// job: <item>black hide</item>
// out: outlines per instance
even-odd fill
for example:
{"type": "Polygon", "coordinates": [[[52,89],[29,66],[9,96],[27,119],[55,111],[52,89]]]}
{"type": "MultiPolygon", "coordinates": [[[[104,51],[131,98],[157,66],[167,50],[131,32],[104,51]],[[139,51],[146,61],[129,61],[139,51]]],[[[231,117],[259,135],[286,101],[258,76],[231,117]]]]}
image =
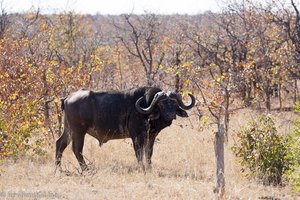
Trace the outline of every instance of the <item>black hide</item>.
{"type": "MultiPolygon", "coordinates": [[[[143,165],[143,156],[145,155],[147,167],[151,167],[151,160],[155,138],[161,130],[170,125],[177,115],[181,117],[188,117],[187,113],[178,105],[180,105],[176,99],[170,97],[159,88],[155,87],[142,87],[120,92],[115,91],[109,92],[95,92],[83,89],[76,92],[62,100],[62,108],[64,111],[64,129],[63,133],[56,143],[56,165],[60,166],[62,154],[67,145],[72,141],[72,147],[75,155],[82,169],[86,169],[86,164],[83,158],[82,153],[84,142],[84,137],[86,133],[98,139],[100,146],[109,140],[115,139],[130,138],[132,139],[135,152],[138,162],[143,165]],[[139,112],[136,108],[136,103],[138,99],[142,98],[138,106],[145,108],[149,107],[154,100],[158,93],[162,95],[156,100],[151,112],[146,114],[139,112]]],[[[190,95],[192,99],[192,107],[195,103],[194,97],[190,95]]]]}

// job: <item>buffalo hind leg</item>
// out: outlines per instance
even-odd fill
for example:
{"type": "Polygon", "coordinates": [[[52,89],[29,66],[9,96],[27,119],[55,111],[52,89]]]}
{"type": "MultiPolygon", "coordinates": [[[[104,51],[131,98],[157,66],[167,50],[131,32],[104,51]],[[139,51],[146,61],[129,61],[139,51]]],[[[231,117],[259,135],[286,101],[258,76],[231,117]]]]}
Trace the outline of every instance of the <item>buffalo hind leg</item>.
{"type": "Polygon", "coordinates": [[[70,141],[70,136],[67,129],[65,127],[63,133],[60,137],[56,142],[56,148],[55,165],[58,167],[62,166],[61,165],[61,160],[63,152],[65,149],[69,144],[71,140],[70,141]]]}
{"type": "Polygon", "coordinates": [[[73,135],[72,149],[77,159],[82,170],[83,171],[87,169],[87,166],[84,159],[82,154],[84,143],[85,132],[78,132],[74,134],[73,135]]]}

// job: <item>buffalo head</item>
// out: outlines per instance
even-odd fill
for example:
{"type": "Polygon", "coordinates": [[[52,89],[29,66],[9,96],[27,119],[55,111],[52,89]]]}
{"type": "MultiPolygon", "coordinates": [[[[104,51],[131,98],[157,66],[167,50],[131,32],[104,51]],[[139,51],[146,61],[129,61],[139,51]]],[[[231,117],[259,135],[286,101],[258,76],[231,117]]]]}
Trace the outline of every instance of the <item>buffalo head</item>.
{"type": "Polygon", "coordinates": [[[190,98],[191,98],[191,102],[189,105],[185,105],[182,100],[182,96],[178,93],[174,92],[170,92],[166,93],[161,91],[155,94],[153,99],[148,107],[142,108],[141,103],[144,99],[144,97],[141,97],[136,101],[135,106],[138,112],[142,114],[149,114],[151,120],[155,120],[159,119],[160,122],[167,124],[165,125],[170,125],[173,119],[176,119],[176,115],[180,116],[181,117],[188,117],[188,115],[185,110],[191,109],[195,104],[195,99],[193,95],[189,94],[190,98]]]}

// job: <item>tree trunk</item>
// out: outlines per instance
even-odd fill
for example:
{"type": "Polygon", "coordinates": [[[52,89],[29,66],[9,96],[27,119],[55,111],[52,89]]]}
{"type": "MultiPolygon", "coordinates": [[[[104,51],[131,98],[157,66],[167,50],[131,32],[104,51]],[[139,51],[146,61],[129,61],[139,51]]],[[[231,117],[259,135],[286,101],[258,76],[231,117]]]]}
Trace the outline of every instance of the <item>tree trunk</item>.
{"type": "Polygon", "coordinates": [[[225,192],[225,187],[224,168],[224,134],[225,130],[224,128],[224,124],[218,124],[218,132],[215,133],[215,141],[214,146],[215,150],[216,162],[217,167],[216,172],[216,186],[214,190],[214,193],[217,193],[219,198],[221,198],[224,196],[225,192]]]}
{"type": "Polygon", "coordinates": [[[281,112],[282,108],[282,102],[281,89],[281,83],[279,83],[278,86],[278,91],[279,105],[279,109],[281,112]]]}
{"type": "Polygon", "coordinates": [[[225,140],[227,144],[228,142],[228,131],[229,127],[230,115],[229,111],[230,101],[230,93],[226,87],[225,92],[225,103],[224,118],[225,131],[224,136],[225,134],[225,140]]]}
{"type": "Polygon", "coordinates": [[[294,93],[294,105],[298,100],[298,91],[297,82],[297,78],[295,78],[294,83],[295,92],[294,93]]]}
{"type": "Polygon", "coordinates": [[[271,101],[272,89],[270,85],[270,83],[271,82],[267,81],[264,86],[263,90],[265,95],[265,102],[266,108],[269,112],[271,109],[271,101]]]}
{"type": "Polygon", "coordinates": [[[153,78],[154,77],[152,77],[150,72],[148,72],[147,74],[146,72],[146,77],[147,81],[146,79],[147,83],[147,86],[153,86],[155,84],[153,78]]]}
{"type": "Polygon", "coordinates": [[[120,75],[120,86],[121,90],[124,90],[126,87],[124,85],[123,75],[123,71],[121,61],[121,54],[119,50],[117,52],[117,64],[119,69],[120,75]]]}
{"type": "Polygon", "coordinates": [[[266,107],[269,112],[271,109],[271,98],[269,92],[266,92],[266,98],[265,102],[266,100],[265,104],[266,102],[266,107]]]}
{"type": "Polygon", "coordinates": [[[179,93],[180,91],[181,93],[181,82],[180,84],[181,80],[180,82],[180,77],[177,73],[175,76],[175,92],[179,93]]]}
{"type": "Polygon", "coordinates": [[[251,94],[252,90],[252,85],[249,85],[245,84],[245,92],[244,96],[245,94],[244,103],[245,101],[244,105],[247,107],[251,105],[252,103],[252,98],[251,94]]]}
{"type": "MultiPolygon", "coordinates": [[[[182,87],[181,86],[181,79],[179,74],[177,73],[175,76],[175,92],[179,92],[177,93],[181,92],[182,87]]],[[[175,57],[176,62],[175,60],[175,65],[177,68],[178,71],[180,69],[178,69],[181,62],[180,58],[179,60],[179,54],[180,56],[179,52],[176,52],[175,57]]]]}
{"type": "Polygon", "coordinates": [[[49,137],[53,139],[54,140],[55,138],[52,130],[50,124],[50,108],[49,103],[53,100],[48,99],[48,87],[46,71],[46,67],[43,67],[43,74],[42,78],[43,82],[43,97],[45,102],[44,105],[44,125],[47,131],[50,131],[51,135],[49,137]]]}

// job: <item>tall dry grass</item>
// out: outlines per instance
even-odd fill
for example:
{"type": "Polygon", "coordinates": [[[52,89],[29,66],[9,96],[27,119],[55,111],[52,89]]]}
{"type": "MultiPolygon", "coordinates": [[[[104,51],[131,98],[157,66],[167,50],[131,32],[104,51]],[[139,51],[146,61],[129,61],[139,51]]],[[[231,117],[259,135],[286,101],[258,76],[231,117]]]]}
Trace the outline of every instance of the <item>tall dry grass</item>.
{"type": "MultiPolygon", "coordinates": [[[[128,199],[216,199],[213,189],[215,184],[215,159],[213,143],[214,135],[214,127],[204,129],[204,131],[198,131],[195,116],[191,116],[190,121],[185,119],[177,119],[171,127],[167,128],[161,132],[154,147],[153,162],[153,168],[151,172],[144,173],[137,169],[133,148],[130,139],[110,141],[100,148],[96,139],[86,135],[84,154],[93,169],[82,174],[78,172],[79,166],[69,146],[64,153],[62,161],[63,172],[55,171],[54,160],[54,150],[52,146],[47,149],[47,155],[43,157],[31,156],[26,156],[17,161],[8,161],[1,165],[0,188],[0,199],[128,199]]],[[[297,194],[292,192],[289,186],[283,187],[265,187],[252,180],[243,177],[239,170],[239,166],[229,150],[234,141],[236,131],[250,118],[255,118],[257,114],[249,110],[240,110],[232,116],[230,127],[230,135],[226,150],[225,160],[226,194],[225,199],[297,199],[297,194]]],[[[274,114],[282,125],[284,121],[294,117],[291,113],[274,114]]],[[[287,123],[284,128],[288,129],[287,123]]]]}

